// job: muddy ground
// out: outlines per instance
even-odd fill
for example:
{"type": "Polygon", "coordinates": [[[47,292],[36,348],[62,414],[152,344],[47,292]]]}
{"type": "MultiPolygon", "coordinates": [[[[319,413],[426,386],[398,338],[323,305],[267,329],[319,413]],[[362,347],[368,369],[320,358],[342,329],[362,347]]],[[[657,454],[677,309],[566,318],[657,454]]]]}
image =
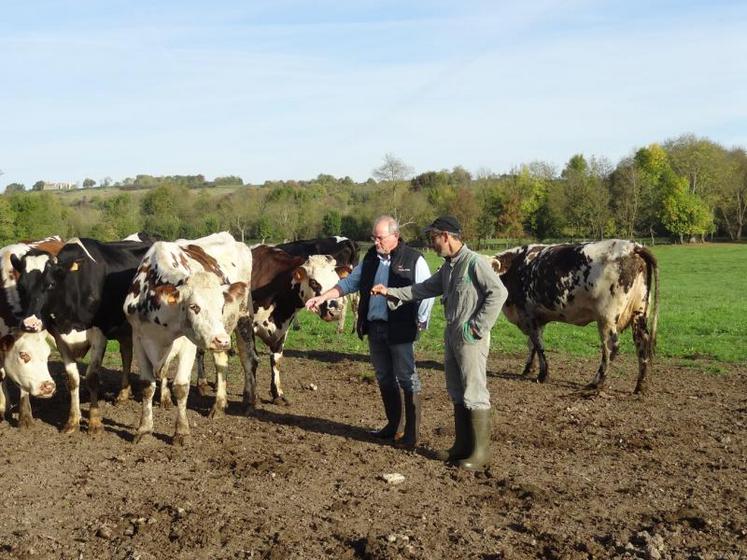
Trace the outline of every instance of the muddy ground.
{"type": "MultiPolygon", "coordinates": [[[[254,417],[241,415],[239,373],[233,358],[228,416],[213,421],[207,417],[211,402],[191,392],[189,406],[192,439],[185,449],[170,445],[175,411],[154,407],[156,436],[136,445],[132,443],[140,403],[112,404],[117,378],[115,370],[104,373],[107,403],[102,410],[107,432],[94,438],[82,431],[69,437],[58,433],[66,418],[68,397],[58,363],[54,369],[60,389],[52,400],[32,402],[37,421],[29,430],[20,431],[13,415],[0,430],[0,558],[129,559],[180,558],[428,558],[747,558],[747,376],[741,367],[659,361],[647,397],[633,396],[635,363],[625,355],[613,366],[609,388],[596,395],[583,391],[596,366],[596,361],[551,354],[552,378],[544,386],[516,376],[523,357],[492,356],[489,365],[489,383],[494,402],[492,467],[482,473],[465,473],[429,458],[429,450],[451,445],[453,423],[438,356],[420,356],[419,366],[424,382],[422,447],[411,453],[372,441],[366,430],[382,425],[382,411],[376,386],[362,378],[370,370],[366,356],[291,352],[284,364],[286,392],[292,401],[290,408],[261,403],[254,417]],[[405,481],[394,486],[381,478],[386,473],[401,473],[405,481]]],[[[267,396],[268,368],[264,361],[258,377],[263,396],[267,396]]]]}

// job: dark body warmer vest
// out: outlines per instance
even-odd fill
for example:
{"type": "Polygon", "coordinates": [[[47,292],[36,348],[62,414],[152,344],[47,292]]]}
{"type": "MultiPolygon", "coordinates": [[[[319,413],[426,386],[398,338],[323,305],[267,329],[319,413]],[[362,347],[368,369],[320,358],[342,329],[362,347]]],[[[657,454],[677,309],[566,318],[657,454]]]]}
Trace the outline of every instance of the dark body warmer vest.
{"type": "MultiPolygon", "coordinates": [[[[401,239],[390,255],[391,260],[388,279],[388,287],[403,287],[415,284],[415,275],[416,263],[422,255],[417,251],[407,246],[401,239]]],[[[417,312],[420,301],[412,301],[404,304],[395,311],[388,310],[389,344],[398,344],[415,341],[418,335],[417,324],[417,312]]],[[[368,333],[368,322],[367,318],[370,299],[370,291],[374,284],[374,280],[380,260],[373,245],[363,258],[362,265],[360,287],[360,302],[357,326],[357,333],[361,339],[368,333]]]]}

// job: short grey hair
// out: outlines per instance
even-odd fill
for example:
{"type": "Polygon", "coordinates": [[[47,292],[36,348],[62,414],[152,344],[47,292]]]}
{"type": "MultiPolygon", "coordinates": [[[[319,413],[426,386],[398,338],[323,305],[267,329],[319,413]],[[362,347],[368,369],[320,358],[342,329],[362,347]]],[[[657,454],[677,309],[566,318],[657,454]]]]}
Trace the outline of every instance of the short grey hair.
{"type": "Polygon", "coordinates": [[[390,215],[383,214],[385,215],[381,215],[374,220],[372,230],[375,229],[378,224],[382,222],[387,222],[389,234],[399,233],[400,230],[398,221],[390,215]]]}

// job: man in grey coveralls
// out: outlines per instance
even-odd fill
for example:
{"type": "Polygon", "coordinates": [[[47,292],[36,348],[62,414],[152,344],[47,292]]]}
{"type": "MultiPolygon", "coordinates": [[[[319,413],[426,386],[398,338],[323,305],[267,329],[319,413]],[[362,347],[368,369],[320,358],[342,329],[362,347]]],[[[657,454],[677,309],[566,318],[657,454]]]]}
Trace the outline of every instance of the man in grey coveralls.
{"type": "Polygon", "coordinates": [[[507,291],[498,276],[481,256],[467,248],[461,240],[461,226],[454,216],[441,216],[425,230],[434,249],[447,262],[427,280],[407,287],[393,288],[378,284],[372,288],[371,293],[387,297],[390,308],[395,308],[404,302],[429,298],[442,295],[446,322],[444,366],[447,390],[454,407],[455,429],[455,441],[450,449],[439,453],[439,459],[458,462],[458,466],[471,470],[480,470],[490,461],[490,398],[487,386],[486,368],[490,342],[490,331],[498,316],[507,297],[507,291]]]}

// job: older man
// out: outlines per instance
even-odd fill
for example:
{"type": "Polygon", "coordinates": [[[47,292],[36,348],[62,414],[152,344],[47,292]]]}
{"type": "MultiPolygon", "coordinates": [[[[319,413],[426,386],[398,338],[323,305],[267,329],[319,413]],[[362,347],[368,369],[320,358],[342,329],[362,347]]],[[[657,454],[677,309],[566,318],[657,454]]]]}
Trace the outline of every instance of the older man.
{"type": "Polygon", "coordinates": [[[450,449],[438,454],[442,460],[458,462],[459,466],[471,470],[480,470],[490,461],[490,397],[487,386],[486,368],[490,342],[490,332],[507,297],[507,290],[487,262],[464,245],[461,238],[461,226],[454,216],[441,216],[425,229],[433,248],[446,262],[435,274],[423,282],[407,287],[387,287],[381,284],[374,286],[371,293],[388,297],[390,310],[406,302],[442,295],[446,321],[444,366],[447,390],[454,407],[455,429],[455,441],[450,449]]]}
{"type": "Polygon", "coordinates": [[[394,311],[388,309],[385,298],[371,294],[371,288],[376,284],[397,287],[408,286],[427,279],[431,274],[422,254],[411,248],[401,239],[398,222],[392,216],[384,215],[374,221],[371,238],[373,245],[349,276],[342,280],[333,288],[306,302],[307,309],[314,310],[326,300],[343,296],[359,290],[361,297],[356,330],[360,338],[368,334],[369,349],[388,423],[380,430],[373,432],[374,436],[381,439],[395,439],[402,412],[401,388],[404,394],[405,421],[404,436],[396,442],[405,447],[414,447],[418,440],[421,411],[420,393],[421,383],[415,366],[414,343],[420,331],[426,328],[432,306],[433,300],[412,301],[394,311]]]}

